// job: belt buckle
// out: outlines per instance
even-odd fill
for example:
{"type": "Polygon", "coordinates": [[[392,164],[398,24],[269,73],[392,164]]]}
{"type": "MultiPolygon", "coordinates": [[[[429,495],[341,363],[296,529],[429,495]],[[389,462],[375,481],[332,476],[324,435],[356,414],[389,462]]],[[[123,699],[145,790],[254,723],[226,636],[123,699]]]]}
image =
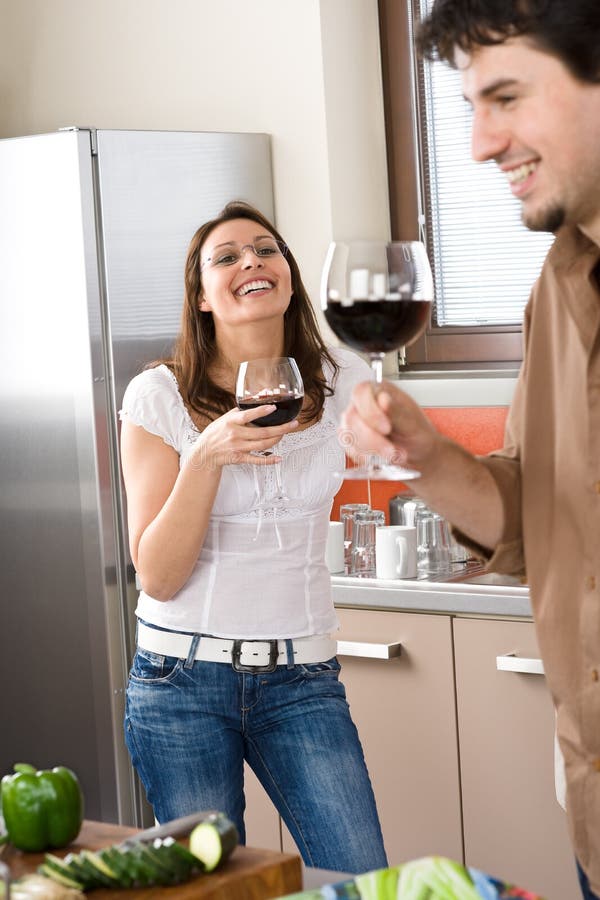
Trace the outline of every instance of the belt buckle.
{"type": "Polygon", "coordinates": [[[232,655],[232,666],[234,671],[242,673],[246,672],[251,673],[267,673],[274,672],[277,666],[277,661],[279,653],[278,642],[277,639],[257,641],[236,639],[233,640],[232,655]],[[241,663],[241,645],[244,643],[269,643],[269,662],[265,665],[245,665],[241,663]]]}

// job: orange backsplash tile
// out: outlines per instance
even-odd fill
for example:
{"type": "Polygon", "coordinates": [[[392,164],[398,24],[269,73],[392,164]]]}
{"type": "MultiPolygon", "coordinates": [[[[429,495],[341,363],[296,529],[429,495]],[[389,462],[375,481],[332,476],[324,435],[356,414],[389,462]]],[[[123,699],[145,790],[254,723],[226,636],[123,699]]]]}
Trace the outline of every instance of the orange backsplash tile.
{"type": "MultiPolygon", "coordinates": [[[[509,407],[496,407],[429,408],[424,410],[426,414],[440,432],[454,440],[475,454],[483,455],[503,446],[504,430],[509,407]]],[[[331,514],[331,520],[339,520],[339,506],[346,503],[369,502],[369,486],[366,481],[345,480],[335,498],[331,514]]],[[[372,508],[384,510],[388,522],[388,500],[404,487],[400,482],[378,481],[371,481],[370,486],[372,508]]]]}

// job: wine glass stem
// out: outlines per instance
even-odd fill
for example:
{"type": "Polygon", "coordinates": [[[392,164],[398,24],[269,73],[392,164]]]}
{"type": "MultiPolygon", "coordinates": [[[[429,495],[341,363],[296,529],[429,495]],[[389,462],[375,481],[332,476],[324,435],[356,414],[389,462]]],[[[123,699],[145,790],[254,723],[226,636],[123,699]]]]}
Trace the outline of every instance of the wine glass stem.
{"type": "Polygon", "coordinates": [[[274,463],[274,471],[276,482],[276,499],[282,499],[284,497],[281,470],[281,462],[274,463]]]}
{"type": "Polygon", "coordinates": [[[376,354],[371,352],[370,357],[370,361],[371,367],[375,375],[375,380],[378,385],[382,384],[383,378],[383,362],[385,354],[381,353],[376,354]]]}

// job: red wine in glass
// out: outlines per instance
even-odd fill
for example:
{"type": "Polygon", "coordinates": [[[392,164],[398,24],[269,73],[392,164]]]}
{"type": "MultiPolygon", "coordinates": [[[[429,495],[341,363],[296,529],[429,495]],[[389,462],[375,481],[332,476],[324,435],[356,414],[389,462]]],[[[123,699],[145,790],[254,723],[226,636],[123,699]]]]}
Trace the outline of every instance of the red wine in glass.
{"type": "Polygon", "coordinates": [[[423,300],[356,300],[350,305],[330,303],[325,310],[325,317],[333,332],[348,346],[358,351],[377,354],[389,352],[408,344],[428,326],[431,302],[423,300]]]}
{"type": "Polygon", "coordinates": [[[277,407],[273,412],[255,420],[253,424],[260,427],[280,425],[292,421],[299,413],[302,407],[303,400],[302,396],[291,395],[283,397],[252,400],[242,400],[238,401],[238,407],[243,410],[248,409],[255,409],[267,404],[272,404],[277,407]]]}
{"type": "MultiPolygon", "coordinates": [[[[288,357],[249,360],[241,363],[238,370],[235,389],[237,406],[241,409],[255,409],[268,404],[277,407],[272,412],[253,421],[253,426],[264,427],[284,424],[296,418],[302,407],[304,395],[304,388],[301,375],[294,359],[288,357]]],[[[281,471],[281,465],[278,461],[274,466],[276,489],[274,496],[259,499],[258,508],[267,509],[280,508],[292,502],[284,490],[281,471]]],[[[262,451],[262,455],[270,455],[276,450],[272,449],[267,451],[262,451]]]]}
{"type": "MultiPolygon", "coordinates": [[[[412,343],[428,326],[433,295],[433,278],[424,245],[417,241],[395,242],[372,241],[349,243],[338,242],[330,244],[322,276],[321,293],[323,313],[332,331],[349,347],[368,354],[377,386],[382,382],[383,359],[386,353],[412,343]]],[[[420,476],[418,471],[388,464],[372,455],[366,467],[347,469],[344,478],[397,480],[404,481],[420,476]]]]}

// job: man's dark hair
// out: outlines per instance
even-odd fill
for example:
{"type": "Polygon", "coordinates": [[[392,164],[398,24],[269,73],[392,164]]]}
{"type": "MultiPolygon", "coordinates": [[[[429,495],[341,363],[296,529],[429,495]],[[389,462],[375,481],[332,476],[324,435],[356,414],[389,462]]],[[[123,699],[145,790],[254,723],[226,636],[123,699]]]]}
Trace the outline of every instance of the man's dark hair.
{"type": "Polygon", "coordinates": [[[421,53],[429,59],[441,59],[453,65],[455,47],[469,53],[479,46],[499,44],[511,37],[527,36],[538,48],[559,58],[575,77],[582,81],[600,82],[600,0],[494,0],[435,0],[431,13],[421,24],[417,37],[417,45],[421,53]]]}

